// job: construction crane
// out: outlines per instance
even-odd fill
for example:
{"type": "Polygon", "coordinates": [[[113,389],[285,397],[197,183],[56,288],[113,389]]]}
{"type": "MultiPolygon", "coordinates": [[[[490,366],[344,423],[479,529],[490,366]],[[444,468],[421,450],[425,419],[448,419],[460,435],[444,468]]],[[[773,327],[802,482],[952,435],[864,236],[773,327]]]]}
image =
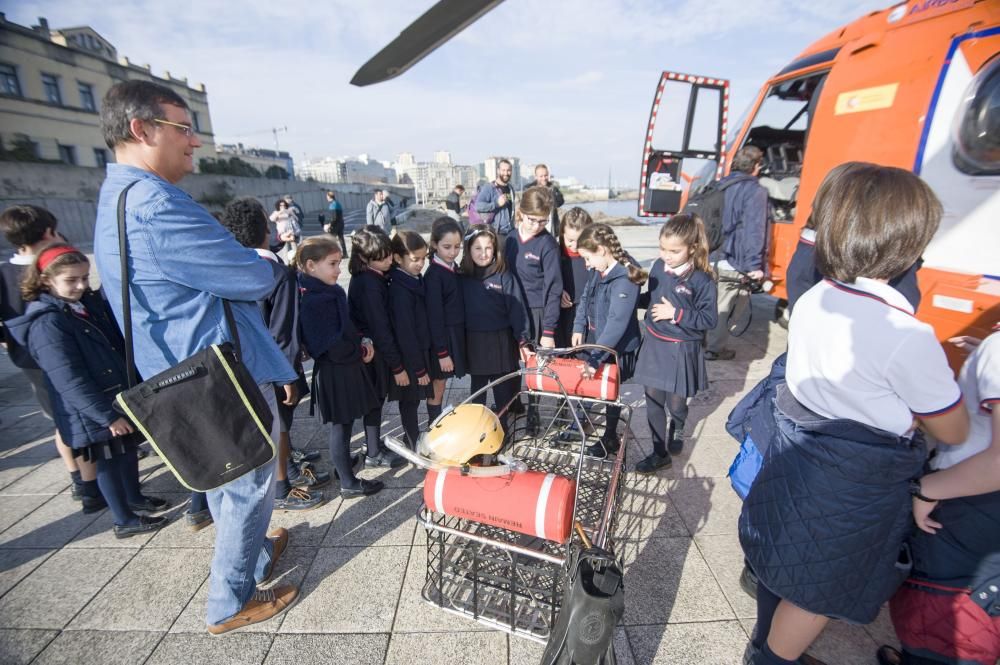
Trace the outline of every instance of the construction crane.
{"type": "Polygon", "coordinates": [[[281,127],[273,127],[269,129],[265,129],[241,134],[233,137],[237,139],[268,133],[272,134],[274,139],[275,151],[278,152],[279,150],[278,134],[282,132],[288,132],[287,126],[283,126],[281,127]]]}

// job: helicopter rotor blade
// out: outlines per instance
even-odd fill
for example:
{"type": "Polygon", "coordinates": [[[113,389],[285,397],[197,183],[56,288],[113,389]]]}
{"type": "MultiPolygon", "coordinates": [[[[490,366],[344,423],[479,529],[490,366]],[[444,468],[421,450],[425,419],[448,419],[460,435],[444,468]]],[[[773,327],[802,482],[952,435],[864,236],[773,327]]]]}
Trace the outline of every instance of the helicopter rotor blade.
{"type": "Polygon", "coordinates": [[[400,35],[364,64],[355,74],[350,83],[360,87],[385,81],[402,74],[441,45],[502,2],[504,0],[441,0],[402,31],[400,35]]]}

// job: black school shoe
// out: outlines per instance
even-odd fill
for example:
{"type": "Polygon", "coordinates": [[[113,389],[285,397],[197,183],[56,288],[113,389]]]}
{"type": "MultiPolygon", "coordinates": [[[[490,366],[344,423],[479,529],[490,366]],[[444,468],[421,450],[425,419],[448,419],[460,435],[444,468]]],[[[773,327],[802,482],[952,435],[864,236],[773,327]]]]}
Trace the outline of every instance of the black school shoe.
{"type": "Polygon", "coordinates": [[[82,503],[82,512],[86,514],[95,513],[107,508],[107,504],[102,495],[98,494],[97,496],[92,496],[82,495],[80,499],[82,503]]]}
{"type": "Polygon", "coordinates": [[[130,510],[138,514],[150,514],[164,511],[171,506],[168,501],[155,497],[143,496],[143,501],[139,503],[129,503],[130,510]]]}
{"type": "Polygon", "coordinates": [[[683,451],[684,443],[683,439],[679,437],[676,437],[669,440],[667,448],[670,455],[679,455],[683,451]]]}
{"type": "Polygon", "coordinates": [[[373,495],[384,489],[384,484],[380,481],[374,481],[363,479],[359,479],[359,487],[355,488],[341,488],[341,496],[346,499],[373,495]]]}
{"type": "Polygon", "coordinates": [[[645,474],[652,474],[662,469],[668,469],[672,467],[672,459],[670,455],[663,457],[653,453],[648,456],[635,465],[635,472],[645,474]]]}
{"type": "Polygon", "coordinates": [[[155,517],[139,516],[139,524],[133,525],[115,525],[113,528],[116,538],[121,539],[128,538],[134,536],[157,531],[167,525],[168,521],[165,517],[155,517]]]}
{"type": "Polygon", "coordinates": [[[616,437],[610,440],[603,438],[598,442],[590,446],[586,450],[586,456],[603,458],[612,456],[617,453],[620,448],[620,442],[616,437]]]}

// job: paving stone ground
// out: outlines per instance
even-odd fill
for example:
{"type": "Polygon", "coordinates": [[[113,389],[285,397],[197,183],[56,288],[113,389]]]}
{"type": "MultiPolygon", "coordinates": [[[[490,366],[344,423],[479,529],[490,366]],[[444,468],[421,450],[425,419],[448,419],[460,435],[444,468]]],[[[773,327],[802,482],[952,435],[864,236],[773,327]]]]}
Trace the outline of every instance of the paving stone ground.
{"type": "MultiPolygon", "coordinates": [[[[54,450],[51,424],[39,413],[28,384],[4,356],[0,360],[0,664],[95,662],[126,665],[184,663],[284,664],[339,663],[372,665],[420,662],[495,665],[539,663],[543,647],[436,609],[419,598],[426,570],[426,539],[414,517],[421,503],[422,473],[412,470],[361,473],[384,480],[389,488],[374,498],[331,501],[321,508],[304,514],[275,513],[272,525],[291,529],[290,548],[279,562],[279,580],[301,584],[302,598],[282,617],[218,639],[205,633],[204,610],[214,530],[189,533],[181,518],[154,536],[119,541],[112,537],[108,512],[84,516],[69,496],[69,478],[54,450]]],[[[670,470],[651,477],[628,474],[617,535],[626,565],[626,612],[615,641],[619,662],[627,664],[682,663],[738,664],[755,620],[755,604],[738,586],[742,559],[735,527],[741,505],[725,475],[738,446],[724,431],[725,418],[740,396],[766,374],[774,357],[786,348],[786,332],[772,321],[773,299],[755,297],[753,326],[734,345],[736,360],[710,364],[711,388],[693,400],[685,450],[670,470]]],[[[831,625],[810,652],[832,665],[873,664],[876,645],[896,642],[886,612],[872,626],[831,625]]],[[[146,492],[179,503],[172,515],[179,516],[187,496],[156,456],[142,462],[146,492]]],[[[634,405],[629,458],[633,463],[651,451],[641,386],[626,385],[623,399],[634,405]]],[[[326,430],[300,405],[291,438],[296,446],[319,450],[326,457],[326,430]]],[[[656,230],[645,228],[622,231],[623,245],[647,265],[656,254],[656,230]]],[[[448,402],[458,402],[467,394],[468,381],[450,384],[448,402]]],[[[395,409],[386,409],[386,430],[399,427],[395,409]]]]}

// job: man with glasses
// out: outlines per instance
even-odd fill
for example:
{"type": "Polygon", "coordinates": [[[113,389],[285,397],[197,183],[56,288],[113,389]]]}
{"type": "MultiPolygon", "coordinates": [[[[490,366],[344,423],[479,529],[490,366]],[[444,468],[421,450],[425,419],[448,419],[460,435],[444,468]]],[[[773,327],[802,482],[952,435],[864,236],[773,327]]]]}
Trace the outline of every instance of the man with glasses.
{"type": "MultiPolygon", "coordinates": [[[[230,301],[243,352],[243,360],[256,381],[273,414],[272,439],[278,440],[280,425],[273,386],[295,383],[296,374],[264,325],[256,301],[271,293],[282,268],[244,247],[201,206],[176,185],[193,169],[193,153],[202,144],[193,130],[188,104],[173,90],[151,82],[134,80],[115,84],[105,96],[101,111],[101,123],[106,143],[115,153],[116,163],[107,164],[107,176],[100,190],[94,242],[95,260],[107,298],[119,322],[122,318],[121,283],[117,213],[120,194],[128,187],[125,210],[135,363],[142,377],[154,376],[211,344],[232,341],[223,312],[222,298],[230,301]]],[[[208,631],[216,635],[270,618],[285,610],[296,598],[299,590],[291,584],[260,592],[255,586],[270,579],[289,538],[285,528],[266,535],[275,498],[273,461],[207,494],[208,522],[215,518],[216,537],[207,604],[208,631]]]]}
{"type": "Polygon", "coordinates": [[[554,204],[547,225],[547,229],[557,240],[560,236],[558,208],[564,204],[565,200],[558,186],[550,177],[550,173],[548,167],[544,164],[537,164],[534,169],[534,180],[526,184],[523,188],[526,190],[534,186],[539,186],[547,188],[551,192],[554,204]]]}

